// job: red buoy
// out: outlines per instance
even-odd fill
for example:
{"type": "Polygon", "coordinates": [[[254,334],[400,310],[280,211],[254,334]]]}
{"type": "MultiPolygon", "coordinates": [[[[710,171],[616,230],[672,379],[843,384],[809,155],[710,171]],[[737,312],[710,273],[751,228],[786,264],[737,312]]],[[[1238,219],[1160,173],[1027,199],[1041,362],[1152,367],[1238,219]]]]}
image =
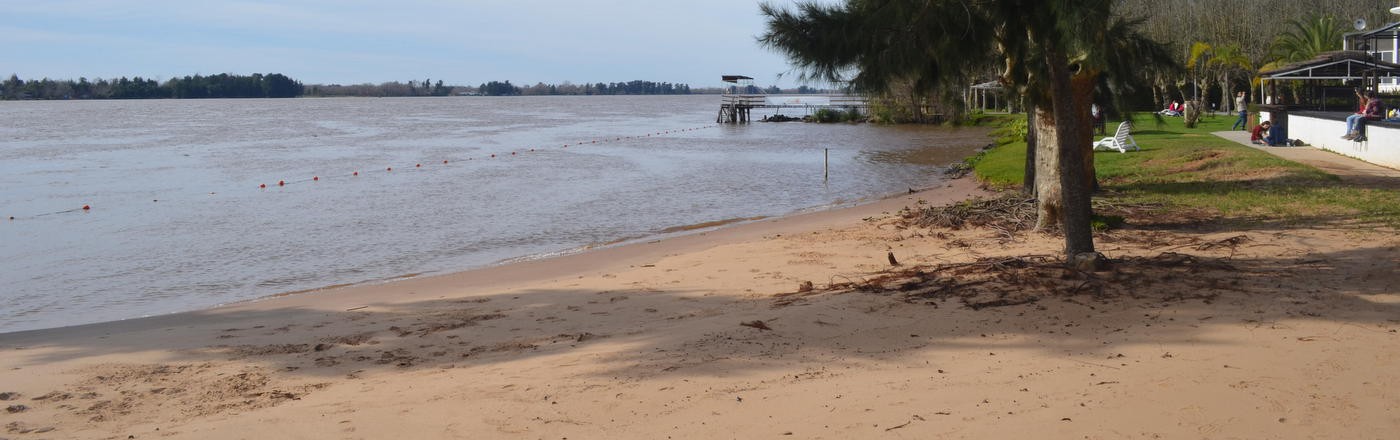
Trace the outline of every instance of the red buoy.
{"type": "Polygon", "coordinates": [[[86,211],[86,210],[90,210],[90,206],[88,205],[83,205],[82,209],[86,211]]]}
{"type": "Polygon", "coordinates": [[[358,171],[356,171],[352,173],[352,176],[358,176],[358,171]]]}
{"type": "Polygon", "coordinates": [[[417,164],[416,167],[420,167],[422,166],[421,162],[420,164],[417,164]]]}
{"type": "Polygon", "coordinates": [[[448,160],[444,160],[443,163],[446,164],[448,163],[448,160]]]}
{"type": "Polygon", "coordinates": [[[386,171],[392,171],[392,167],[388,167],[387,166],[386,171]]]}
{"type": "Polygon", "coordinates": [[[259,188],[266,188],[266,184],[261,184],[260,183],[259,188]]]}
{"type": "Polygon", "coordinates": [[[319,181],[319,177],[317,176],[313,176],[313,181],[319,181]]]}
{"type": "Polygon", "coordinates": [[[511,155],[516,155],[516,152],[511,152],[511,155]]]}
{"type": "Polygon", "coordinates": [[[285,182],[279,179],[278,186],[284,186],[285,184],[285,182]]]}
{"type": "Polygon", "coordinates": [[[490,156],[491,158],[495,158],[496,156],[495,154],[491,154],[490,156]]]}

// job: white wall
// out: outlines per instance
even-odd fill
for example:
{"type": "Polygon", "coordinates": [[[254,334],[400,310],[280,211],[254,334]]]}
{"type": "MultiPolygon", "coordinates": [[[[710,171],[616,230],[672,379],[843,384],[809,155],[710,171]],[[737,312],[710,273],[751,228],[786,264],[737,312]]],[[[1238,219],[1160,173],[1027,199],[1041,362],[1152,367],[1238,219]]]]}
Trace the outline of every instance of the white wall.
{"type": "Polygon", "coordinates": [[[1400,129],[1387,127],[1371,126],[1366,127],[1367,142],[1354,142],[1341,138],[1346,132],[1345,122],[1289,114],[1288,119],[1288,135],[1290,139],[1300,139],[1311,146],[1332,151],[1378,165],[1400,170],[1400,129]]]}

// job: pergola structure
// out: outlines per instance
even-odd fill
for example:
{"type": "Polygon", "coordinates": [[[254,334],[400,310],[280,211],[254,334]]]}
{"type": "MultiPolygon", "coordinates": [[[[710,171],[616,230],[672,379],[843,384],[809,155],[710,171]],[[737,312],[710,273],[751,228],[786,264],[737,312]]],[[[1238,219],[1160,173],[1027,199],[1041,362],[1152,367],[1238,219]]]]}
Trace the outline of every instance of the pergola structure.
{"type": "Polygon", "coordinates": [[[1004,88],[1001,84],[995,81],[991,81],[970,86],[967,98],[968,107],[972,108],[974,104],[982,110],[1009,108],[1009,101],[1005,99],[1004,88]]]}
{"type": "Polygon", "coordinates": [[[1347,100],[1354,95],[1353,86],[1376,91],[1382,79],[1400,78],[1400,64],[1381,60],[1374,54],[1358,50],[1323,52],[1312,60],[1282,66],[1260,72],[1260,92],[1258,96],[1265,97],[1263,104],[1282,104],[1278,86],[1281,81],[1303,81],[1312,86],[1302,90],[1300,97],[1304,102],[1297,104],[1323,111],[1328,108],[1328,98],[1347,100]]]}

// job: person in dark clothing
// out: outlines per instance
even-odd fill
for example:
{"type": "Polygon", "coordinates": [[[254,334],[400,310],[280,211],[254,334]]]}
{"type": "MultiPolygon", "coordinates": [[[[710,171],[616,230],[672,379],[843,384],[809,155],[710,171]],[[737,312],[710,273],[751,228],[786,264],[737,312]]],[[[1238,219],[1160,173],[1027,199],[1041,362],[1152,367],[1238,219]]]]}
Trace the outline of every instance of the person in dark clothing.
{"type": "Polygon", "coordinates": [[[1271,126],[1271,121],[1263,121],[1258,125],[1251,129],[1251,143],[1258,145],[1265,145],[1265,138],[1271,126]]]}

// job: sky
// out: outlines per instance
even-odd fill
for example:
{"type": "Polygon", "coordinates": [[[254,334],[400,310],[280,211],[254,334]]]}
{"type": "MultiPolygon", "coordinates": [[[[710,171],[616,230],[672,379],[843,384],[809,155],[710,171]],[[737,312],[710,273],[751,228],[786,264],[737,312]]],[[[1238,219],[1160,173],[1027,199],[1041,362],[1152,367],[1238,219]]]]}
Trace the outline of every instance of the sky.
{"type": "MultiPolygon", "coordinates": [[[[765,26],[757,0],[462,0],[456,1],[388,0],[0,0],[0,75],[17,74],[21,79],[59,79],[133,77],[164,79],[195,74],[281,73],[308,84],[347,84],[441,80],[450,85],[476,85],[490,81],[510,81],[516,85],[613,82],[640,80],[689,84],[693,88],[722,86],[721,74],[751,75],[759,86],[796,87],[798,76],[783,56],[756,43],[765,26]]],[[[776,5],[793,5],[797,0],[767,0],[776,5]]]]}

